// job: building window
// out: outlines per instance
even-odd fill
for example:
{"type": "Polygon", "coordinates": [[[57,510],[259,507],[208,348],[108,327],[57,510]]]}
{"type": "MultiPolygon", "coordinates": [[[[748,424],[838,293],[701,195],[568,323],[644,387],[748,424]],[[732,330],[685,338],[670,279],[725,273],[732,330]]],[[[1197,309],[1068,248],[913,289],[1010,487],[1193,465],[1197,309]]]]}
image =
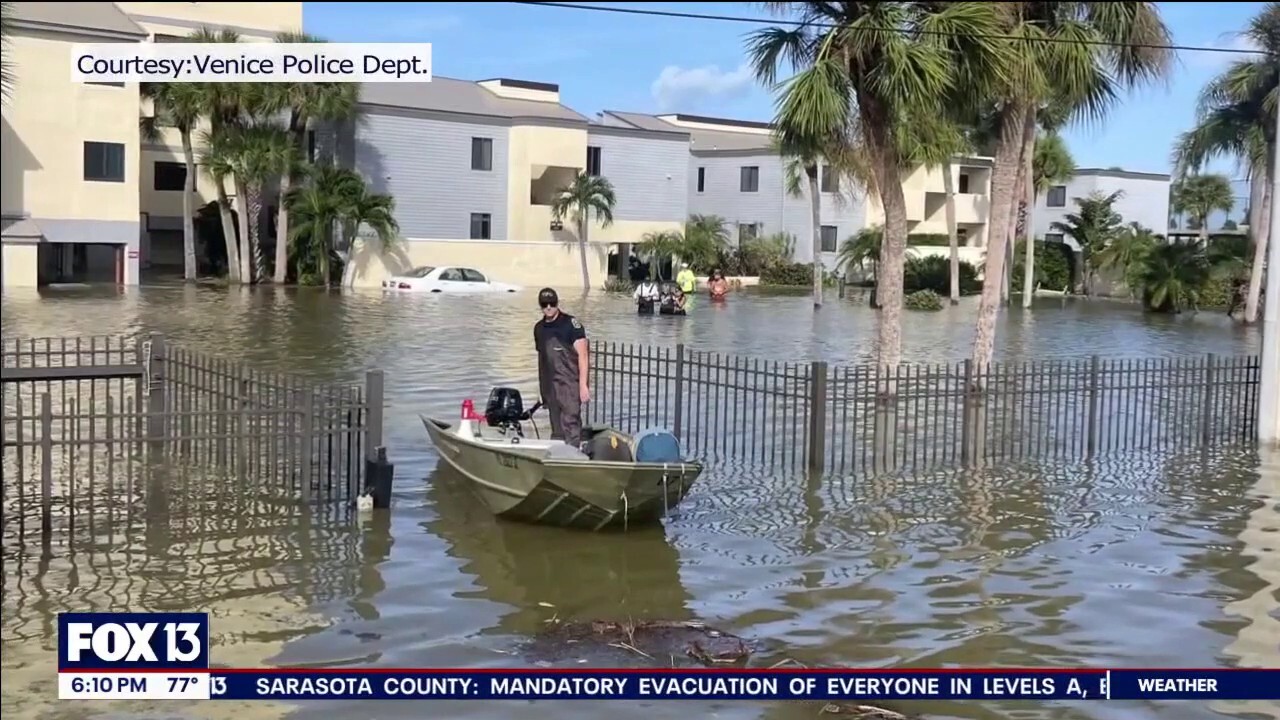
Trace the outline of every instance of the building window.
{"type": "Polygon", "coordinates": [[[153,180],[153,188],[157,191],[185,191],[186,175],[186,168],[185,163],[158,161],[154,163],[153,180]]]}
{"type": "Polygon", "coordinates": [[[740,183],[740,192],[758,192],[759,188],[759,166],[745,166],[741,168],[740,183]]]}
{"type": "Polygon", "coordinates": [[[1046,243],[1064,243],[1064,238],[1063,234],[1059,233],[1047,233],[1044,237],[1046,243]]]}
{"type": "Polygon", "coordinates": [[[307,158],[308,162],[315,162],[317,155],[317,149],[316,134],[314,130],[307,130],[307,158]]]}
{"type": "Polygon", "coordinates": [[[838,231],[836,226],[825,225],[820,227],[820,246],[821,252],[837,252],[837,233],[838,231]]]}
{"type": "Polygon", "coordinates": [[[705,188],[705,179],[706,175],[705,171],[706,167],[699,167],[697,174],[697,192],[704,192],[705,188]]]}
{"type": "Polygon", "coordinates": [[[1066,207],[1066,186],[1062,185],[1057,185],[1049,188],[1046,201],[1047,207],[1056,208],[1066,207]]]}
{"type": "Polygon", "coordinates": [[[471,149],[471,169],[481,171],[492,171],[492,139],[473,137],[471,149]]]}
{"type": "Polygon", "coordinates": [[[586,171],[587,175],[597,177],[601,175],[601,148],[594,146],[588,146],[587,150],[586,171]]]}
{"type": "Polygon", "coordinates": [[[835,172],[828,166],[823,166],[821,170],[820,191],[826,193],[834,193],[838,192],[839,184],[839,174],[835,172]]]}
{"type": "Polygon", "coordinates": [[[958,193],[965,194],[970,193],[970,175],[963,172],[959,174],[958,183],[958,193]]]}
{"type": "Polygon", "coordinates": [[[84,142],[84,180],[89,181],[116,182],[124,182],[125,168],[125,145],[118,143],[90,142],[84,142]]]}
{"type": "Polygon", "coordinates": [[[745,224],[739,224],[739,236],[738,238],[739,246],[748,241],[755,239],[759,236],[759,223],[747,223],[745,224]]]}
{"type": "Polygon", "coordinates": [[[472,213],[470,217],[470,239],[482,239],[486,240],[491,239],[491,215],[487,213],[472,213]]]}

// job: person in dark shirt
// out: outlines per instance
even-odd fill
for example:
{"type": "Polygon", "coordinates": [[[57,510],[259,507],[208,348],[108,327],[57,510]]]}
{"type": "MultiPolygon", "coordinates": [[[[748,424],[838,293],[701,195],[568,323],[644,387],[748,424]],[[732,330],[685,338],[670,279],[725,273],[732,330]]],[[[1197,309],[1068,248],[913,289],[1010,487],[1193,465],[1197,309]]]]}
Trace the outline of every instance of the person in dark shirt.
{"type": "Polygon", "coordinates": [[[538,354],[539,386],[542,400],[548,409],[552,428],[552,438],[561,439],[571,447],[580,448],[582,436],[581,406],[590,401],[588,378],[589,366],[588,343],[585,329],[578,318],[560,311],[558,296],[554,289],[544,288],[539,292],[538,300],[543,316],[534,326],[535,348],[538,354]]]}

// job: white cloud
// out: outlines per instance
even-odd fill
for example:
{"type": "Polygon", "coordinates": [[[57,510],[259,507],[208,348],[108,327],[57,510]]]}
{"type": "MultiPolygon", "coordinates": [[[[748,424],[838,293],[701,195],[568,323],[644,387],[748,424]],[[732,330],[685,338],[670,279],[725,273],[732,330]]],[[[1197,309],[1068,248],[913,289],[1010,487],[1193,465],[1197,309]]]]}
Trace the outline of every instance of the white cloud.
{"type": "Polygon", "coordinates": [[[651,93],[660,111],[693,110],[704,101],[733,99],[745,95],[753,86],[754,76],[749,66],[744,64],[733,70],[723,71],[715,65],[687,69],[672,65],[665,67],[651,85],[651,93]]]}
{"type": "Polygon", "coordinates": [[[1236,60],[1249,59],[1254,57],[1247,53],[1255,52],[1261,49],[1251,38],[1240,33],[1227,33],[1206,45],[1225,52],[1186,51],[1190,56],[1188,64],[1220,71],[1236,60]]]}

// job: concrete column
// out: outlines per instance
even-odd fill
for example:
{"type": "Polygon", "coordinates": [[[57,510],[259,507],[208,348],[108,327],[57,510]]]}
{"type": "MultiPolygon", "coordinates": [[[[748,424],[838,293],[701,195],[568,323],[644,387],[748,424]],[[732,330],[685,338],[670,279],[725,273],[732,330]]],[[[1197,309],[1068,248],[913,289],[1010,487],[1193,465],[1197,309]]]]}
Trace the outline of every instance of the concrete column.
{"type": "MultiPolygon", "coordinates": [[[[1266,279],[1261,361],[1261,379],[1259,413],[1259,440],[1264,443],[1280,444],[1280,147],[1272,157],[1272,201],[1266,279]]],[[[1280,112],[1277,112],[1277,142],[1280,142],[1280,112]]]]}

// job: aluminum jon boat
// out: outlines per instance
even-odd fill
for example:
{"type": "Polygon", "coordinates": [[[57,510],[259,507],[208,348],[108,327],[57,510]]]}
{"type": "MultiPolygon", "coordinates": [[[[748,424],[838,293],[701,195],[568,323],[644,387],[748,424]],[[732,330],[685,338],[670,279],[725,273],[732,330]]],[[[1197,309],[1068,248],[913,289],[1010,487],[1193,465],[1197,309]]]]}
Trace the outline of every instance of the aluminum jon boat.
{"type": "Polygon", "coordinates": [[[682,501],[704,468],[700,463],[683,459],[675,436],[658,427],[630,436],[606,427],[583,427],[583,449],[574,448],[557,439],[543,438],[532,418],[540,404],[525,412],[519,392],[511,388],[493,388],[483,416],[477,414],[470,400],[463,401],[461,419],[456,423],[420,416],[432,443],[437,447],[443,460],[462,474],[490,510],[499,517],[538,524],[594,530],[619,529],[658,521],[682,501]],[[536,437],[525,436],[524,423],[532,424],[536,437]]]}

